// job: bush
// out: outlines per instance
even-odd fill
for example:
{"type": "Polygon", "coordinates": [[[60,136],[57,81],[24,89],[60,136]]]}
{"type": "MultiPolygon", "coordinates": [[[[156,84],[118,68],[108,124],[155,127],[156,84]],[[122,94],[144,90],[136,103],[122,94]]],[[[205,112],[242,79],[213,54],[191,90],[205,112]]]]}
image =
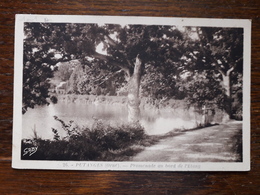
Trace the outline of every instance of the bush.
{"type": "Polygon", "coordinates": [[[22,154],[21,158],[24,160],[92,160],[98,160],[102,161],[109,160],[126,160],[143,149],[147,141],[144,141],[149,137],[144,133],[144,129],[141,125],[137,124],[112,125],[101,120],[96,119],[91,128],[77,126],[72,120],[67,123],[55,116],[53,118],[61,123],[62,129],[66,131],[67,135],[66,137],[61,138],[57,129],[51,128],[54,135],[53,140],[44,140],[39,138],[29,139],[22,139],[22,154]],[[32,155],[24,155],[24,149],[33,147],[37,147],[37,151],[32,155]]]}
{"type": "Polygon", "coordinates": [[[58,102],[58,98],[55,96],[51,96],[50,99],[53,104],[59,103],[58,102]]]}

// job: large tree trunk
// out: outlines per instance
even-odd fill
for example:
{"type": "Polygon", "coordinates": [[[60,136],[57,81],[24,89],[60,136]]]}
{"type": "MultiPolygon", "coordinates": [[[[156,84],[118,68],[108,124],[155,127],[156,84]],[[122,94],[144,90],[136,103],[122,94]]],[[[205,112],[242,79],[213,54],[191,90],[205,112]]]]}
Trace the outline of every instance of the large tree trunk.
{"type": "Polygon", "coordinates": [[[231,83],[230,76],[232,71],[233,71],[234,68],[229,69],[226,73],[226,74],[222,72],[221,72],[223,80],[223,88],[225,89],[226,101],[226,106],[225,108],[228,115],[228,119],[231,119],[232,117],[232,100],[231,83]]]}
{"type": "Polygon", "coordinates": [[[141,74],[141,69],[142,63],[139,57],[137,55],[136,59],[135,66],[133,74],[130,78],[128,82],[128,122],[131,123],[138,123],[140,119],[140,104],[139,93],[141,74]]]}
{"type": "Polygon", "coordinates": [[[230,97],[231,95],[231,88],[230,79],[230,75],[222,75],[223,79],[223,88],[224,86],[226,96],[230,97]]]}

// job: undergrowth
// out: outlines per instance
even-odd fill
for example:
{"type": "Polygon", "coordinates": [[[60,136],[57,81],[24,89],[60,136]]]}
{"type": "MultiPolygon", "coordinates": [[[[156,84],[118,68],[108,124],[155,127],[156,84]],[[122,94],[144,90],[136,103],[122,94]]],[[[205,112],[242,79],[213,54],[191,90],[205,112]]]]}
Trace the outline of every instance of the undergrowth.
{"type": "Polygon", "coordinates": [[[147,146],[154,144],[157,140],[145,134],[144,128],[139,124],[134,124],[112,125],[104,121],[96,119],[92,127],[80,127],[73,122],[74,121],[65,122],[56,116],[53,118],[60,123],[62,128],[66,133],[66,137],[62,137],[58,134],[60,130],[52,128],[53,136],[53,140],[42,139],[36,136],[32,139],[22,139],[21,156],[22,160],[77,160],[100,161],[120,161],[127,160],[132,156],[143,150],[147,146]],[[28,153],[27,151],[31,148],[36,148],[36,152],[28,153]]]}

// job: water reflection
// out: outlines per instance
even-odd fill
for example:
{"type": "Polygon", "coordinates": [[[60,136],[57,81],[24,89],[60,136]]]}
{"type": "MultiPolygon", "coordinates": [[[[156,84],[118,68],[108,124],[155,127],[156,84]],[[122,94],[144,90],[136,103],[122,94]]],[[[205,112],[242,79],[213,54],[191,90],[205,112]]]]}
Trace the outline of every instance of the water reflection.
{"type": "MultiPolygon", "coordinates": [[[[97,105],[89,103],[84,104],[79,102],[69,103],[60,101],[58,104],[50,104],[49,106],[37,107],[33,109],[29,109],[23,116],[23,138],[32,138],[34,128],[38,136],[44,139],[53,139],[52,127],[58,129],[61,136],[65,136],[65,132],[61,128],[60,123],[54,120],[53,116],[57,116],[61,119],[66,122],[72,120],[81,126],[88,126],[90,127],[93,123],[95,118],[100,119],[108,120],[112,122],[122,123],[127,121],[127,109],[126,105],[122,104],[101,104],[97,105]]],[[[159,110],[149,109],[142,109],[141,123],[144,127],[147,133],[152,135],[157,134],[163,134],[175,129],[187,129],[192,128],[196,126],[195,115],[191,112],[187,110],[183,110],[163,109],[159,110]]]]}

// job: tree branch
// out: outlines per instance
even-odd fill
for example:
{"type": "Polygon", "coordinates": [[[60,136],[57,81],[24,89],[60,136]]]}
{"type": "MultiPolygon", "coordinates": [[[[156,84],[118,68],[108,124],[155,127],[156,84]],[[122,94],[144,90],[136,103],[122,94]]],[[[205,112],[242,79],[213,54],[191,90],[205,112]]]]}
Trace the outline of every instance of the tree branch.
{"type": "Polygon", "coordinates": [[[109,44],[113,46],[114,47],[118,47],[118,45],[109,35],[105,35],[105,37],[109,44]]]}
{"type": "MultiPolygon", "coordinates": [[[[123,71],[122,69],[120,70],[115,72],[105,77],[105,78],[102,82],[98,84],[98,86],[101,85],[115,76],[123,71]]],[[[95,82],[96,82],[96,81],[95,80],[95,82]]]]}
{"type": "Polygon", "coordinates": [[[234,62],[237,63],[244,58],[242,57],[241,57],[234,62]]]}
{"type": "Polygon", "coordinates": [[[220,69],[216,69],[221,73],[222,77],[223,78],[227,75],[220,69]]]}
{"type": "Polygon", "coordinates": [[[230,76],[231,72],[234,70],[234,66],[232,67],[227,71],[226,75],[229,76],[230,76]]]}
{"type": "Polygon", "coordinates": [[[110,56],[104,55],[96,52],[92,54],[93,57],[106,61],[109,63],[110,63],[120,68],[126,73],[129,78],[130,76],[130,71],[128,67],[124,66],[121,64],[112,59],[112,57],[110,56]]]}
{"type": "Polygon", "coordinates": [[[109,44],[113,46],[113,47],[117,49],[117,51],[121,53],[124,57],[126,61],[127,62],[129,67],[131,67],[133,65],[129,60],[125,54],[126,53],[122,52],[122,50],[123,48],[118,45],[109,35],[105,35],[105,37],[109,44]]]}

